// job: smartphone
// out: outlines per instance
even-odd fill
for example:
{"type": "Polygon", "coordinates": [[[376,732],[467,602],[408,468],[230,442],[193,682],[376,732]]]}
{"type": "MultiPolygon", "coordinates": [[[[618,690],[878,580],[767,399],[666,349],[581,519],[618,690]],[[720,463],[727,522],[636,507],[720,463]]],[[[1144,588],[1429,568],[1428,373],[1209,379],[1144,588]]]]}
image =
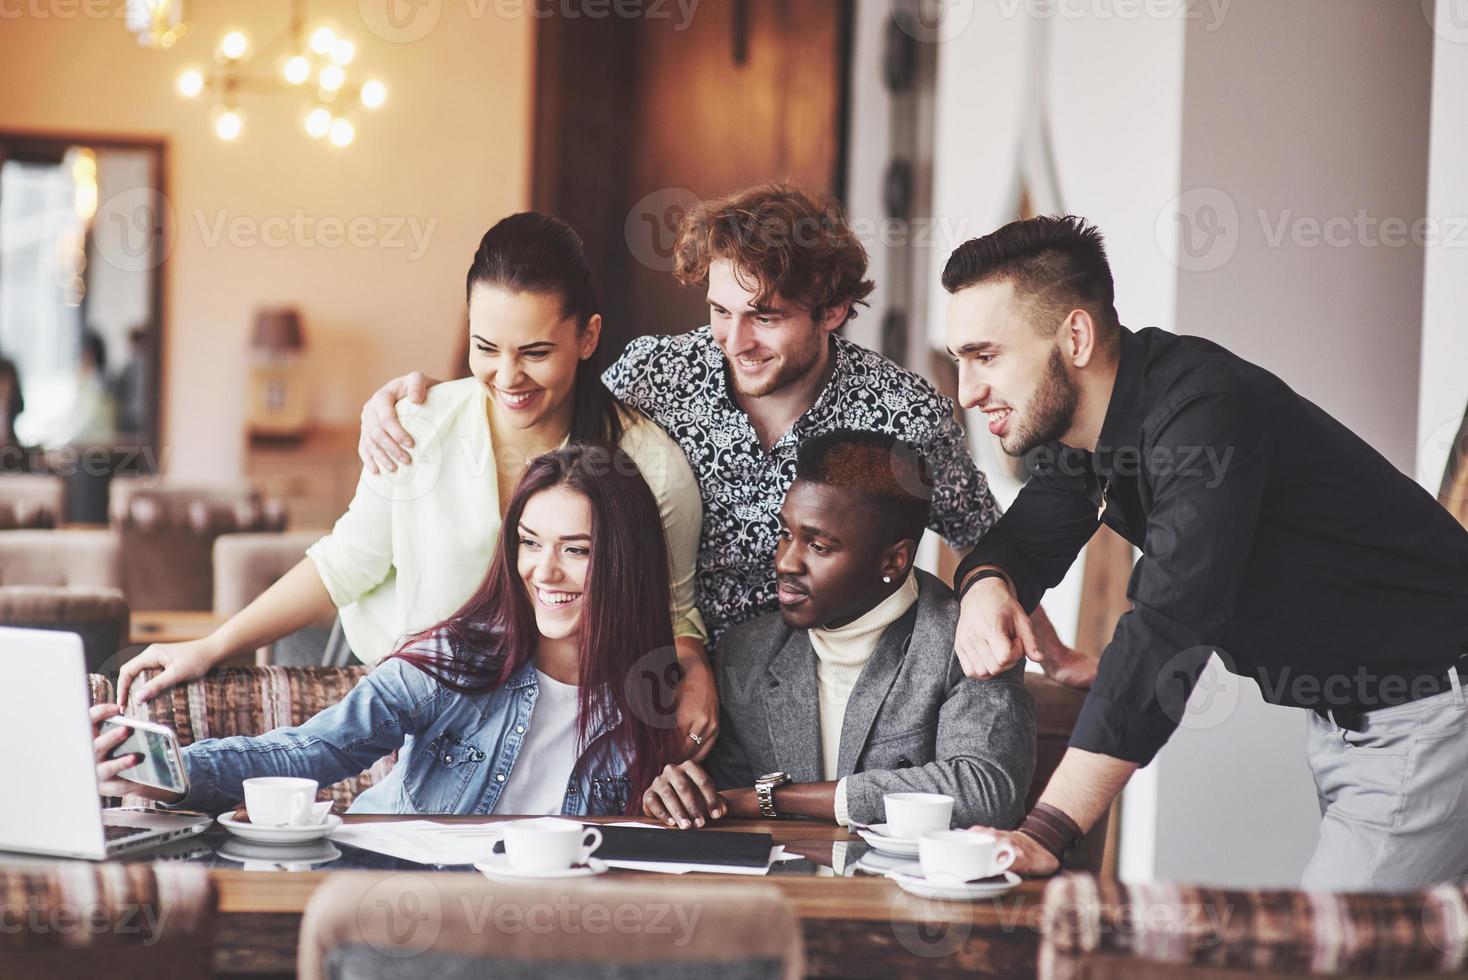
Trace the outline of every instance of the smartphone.
{"type": "Polygon", "coordinates": [[[117,727],[129,728],[132,733],[112,752],[112,758],[119,758],[138,753],[143,758],[139,764],[119,773],[120,777],[144,785],[182,794],[188,793],[187,770],[183,761],[175,732],[169,727],[153,722],[116,716],[104,720],[101,725],[101,735],[117,727]]]}

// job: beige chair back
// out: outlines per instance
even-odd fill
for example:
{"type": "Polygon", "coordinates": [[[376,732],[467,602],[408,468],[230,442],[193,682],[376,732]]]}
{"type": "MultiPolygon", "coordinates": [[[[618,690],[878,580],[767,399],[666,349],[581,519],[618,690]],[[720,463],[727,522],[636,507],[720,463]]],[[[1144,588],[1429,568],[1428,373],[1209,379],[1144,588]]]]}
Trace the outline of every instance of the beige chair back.
{"type": "Polygon", "coordinates": [[[112,524],[120,535],[123,587],[134,610],[211,610],[214,604],[213,545],[223,533],[284,530],[286,519],[284,508],[278,501],[266,500],[250,491],[138,486],[125,481],[115,486],[109,507],[112,524]]]}
{"type": "MultiPolygon", "coordinates": [[[[321,538],[322,531],[283,531],[271,533],[227,533],[218,537],[213,546],[214,591],[212,608],[217,615],[230,616],[240,611],[303,559],[307,548],[321,538]]],[[[326,617],[319,625],[329,628],[333,617],[326,617]]]]}
{"type": "MultiPolygon", "coordinates": [[[[274,533],[233,533],[221,535],[214,543],[213,562],[214,584],[213,609],[216,615],[229,616],[239,612],[303,559],[307,548],[321,538],[321,532],[295,531],[274,533]]],[[[335,617],[334,611],[319,621],[258,650],[256,662],[260,665],[277,664],[297,666],[317,666],[326,664],[325,655],[335,617]]]]}
{"type": "Polygon", "coordinates": [[[313,893],[303,916],[298,958],[299,980],[352,980],[388,976],[403,980],[447,980],[451,978],[552,976],[566,980],[611,980],[625,978],[722,980],[795,980],[804,974],[803,942],[795,912],[779,890],[769,885],[728,882],[670,888],[655,880],[494,883],[476,875],[398,874],[334,874],[313,893]]]}
{"type": "Polygon", "coordinates": [[[119,665],[115,658],[129,638],[129,608],[120,590],[99,588],[55,586],[0,586],[0,625],[74,632],[82,637],[88,671],[114,673],[119,665]]]}
{"type": "Polygon", "coordinates": [[[218,895],[206,868],[184,864],[94,863],[77,861],[0,867],[0,908],[7,911],[7,924],[24,926],[0,931],[0,976],[8,980],[57,980],[61,978],[106,978],[110,980],[211,977],[218,895]]]}
{"type": "Polygon", "coordinates": [[[65,518],[66,484],[63,478],[47,474],[0,473],[0,528],[53,528],[65,518]]]}
{"type": "Polygon", "coordinates": [[[120,588],[122,584],[119,537],[110,530],[95,529],[77,530],[0,530],[0,585],[25,585],[120,588]]]}

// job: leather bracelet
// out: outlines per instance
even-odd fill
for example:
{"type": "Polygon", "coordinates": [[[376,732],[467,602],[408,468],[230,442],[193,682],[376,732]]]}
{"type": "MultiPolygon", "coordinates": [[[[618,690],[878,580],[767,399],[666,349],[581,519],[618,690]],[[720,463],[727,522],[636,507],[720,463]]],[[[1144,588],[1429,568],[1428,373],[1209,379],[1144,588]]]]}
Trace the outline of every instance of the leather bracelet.
{"type": "Polygon", "coordinates": [[[966,579],[962,582],[958,597],[960,601],[972,587],[980,581],[986,578],[997,577],[1002,578],[1012,594],[1016,594],[1013,582],[1007,573],[1001,567],[994,565],[978,566],[967,574],[966,579]]]}
{"type": "Polygon", "coordinates": [[[1063,864],[1066,857],[1084,836],[1078,825],[1062,811],[1048,804],[1037,803],[1018,830],[1035,840],[1063,864]]]}

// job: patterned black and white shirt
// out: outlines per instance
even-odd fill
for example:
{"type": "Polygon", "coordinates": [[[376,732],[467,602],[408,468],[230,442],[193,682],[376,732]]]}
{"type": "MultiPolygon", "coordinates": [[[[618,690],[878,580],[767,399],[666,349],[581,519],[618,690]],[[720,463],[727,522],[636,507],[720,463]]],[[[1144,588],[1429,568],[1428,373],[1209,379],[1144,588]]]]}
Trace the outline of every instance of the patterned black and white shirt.
{"type": "Polygon", "coordinates": [[[715,643],[730,627],[778,608],[773,560],[779,533],[778,515],[786,492],[795,477],[797,449],[803,440],[839,428],[890,433],[911,443],[923,453],[935,484],[929,526],[957,549],[972,546],[997,520],[1000,512],[984,475],[975,466],[949,400],[916,374],[840,336],[834,337],[836,363],[831,377],[809,410],[766,453],[749,418],[731,395],[724,356],[707,326],[683,335],[638,337],[604,374],[604,382],[618,399],[650,416],[681,446],[699,482],[704,515],[694,593],[697,605],[715,643]]]}

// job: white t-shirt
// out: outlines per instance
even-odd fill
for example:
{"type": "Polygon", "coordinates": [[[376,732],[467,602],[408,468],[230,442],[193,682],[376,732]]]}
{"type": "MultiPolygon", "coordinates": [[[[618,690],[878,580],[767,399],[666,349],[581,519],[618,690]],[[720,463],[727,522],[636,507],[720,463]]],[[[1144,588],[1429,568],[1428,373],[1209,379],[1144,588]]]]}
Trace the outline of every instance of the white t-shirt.
{"type": "Polygon", "coordinates": [[[576,734],[579,687],[557,681],[537,669],[538,695],[524,740],[509,776],[494,808],[495,813],[501,815],[560,815],[571,775],[577,759],[576,734]]]}

